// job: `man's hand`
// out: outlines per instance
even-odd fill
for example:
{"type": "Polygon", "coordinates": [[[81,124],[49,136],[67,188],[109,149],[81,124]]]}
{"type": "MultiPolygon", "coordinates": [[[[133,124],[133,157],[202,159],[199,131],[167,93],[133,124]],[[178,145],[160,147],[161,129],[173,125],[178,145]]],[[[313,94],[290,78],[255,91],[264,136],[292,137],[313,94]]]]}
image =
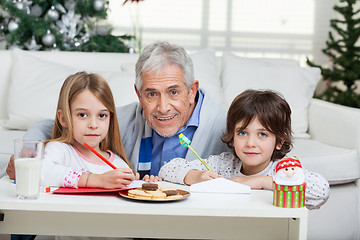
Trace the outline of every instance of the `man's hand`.
{"type": "Polygon", "coordinates": [[[15,175],[15,169],[14,160],[14,156],[13,154],[10,158],[10,160],[7,167],[6,172],[8,175],[10,179],[15,180],[16,176],[15,175]]]}
{"type": "MultiPolygon", "coordinates": [[[[159,182],[163,180],[160,177],[152,175],[150,177],[148,174],[144,176],[142,180],[148,182],[152,183],[153,182],[159,182]]],[[[140,180],[140,174],[137,172],[135,175],[135,180],[140,180]]]]}

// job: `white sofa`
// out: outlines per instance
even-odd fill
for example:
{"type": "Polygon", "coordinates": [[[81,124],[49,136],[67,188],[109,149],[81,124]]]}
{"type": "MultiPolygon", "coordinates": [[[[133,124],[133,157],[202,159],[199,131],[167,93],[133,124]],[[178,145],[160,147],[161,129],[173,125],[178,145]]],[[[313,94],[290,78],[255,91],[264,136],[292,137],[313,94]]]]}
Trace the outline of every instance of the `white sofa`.
{"type": "MultiPolygon", "coordinates": [[[[320,70],[312,68],[301,68],[294,60],[272,59],[256,59],[242,58],[229,53],[216,57],[212,50],[206,49],[192,54],[194,63],[195,75],[203,89],[220,105],[226,110],[232,99],[239,93],[248,88],[270,88],[281,92],[289,102],[293,111],[292,119],[295,142],[291,155],[296,155],[301,159],[305,167],[322,175],[331,183],[331,193],[328,202],[318,210],[309,211],[308,239],[359,239],[359,191],[358,180],[360,176],[359,158],[360,148],[360,110],[348,108],[312,98],[313,93],[320,77],[320,70]]],[[[39,119],[54,118],[58,91],[66,76],[80,70],[99,73],[108,80],[112,88],[117,106],[137,101],[133,86],[135,77],[134,66],[138,56],[134,54],[65,52],[28,52],[17,50],[13,51],[1,50],[0,58],[0,177],[4,175],[9,158],[13,151],[13,140],[22,136],[30,125],[39,119]]]]}

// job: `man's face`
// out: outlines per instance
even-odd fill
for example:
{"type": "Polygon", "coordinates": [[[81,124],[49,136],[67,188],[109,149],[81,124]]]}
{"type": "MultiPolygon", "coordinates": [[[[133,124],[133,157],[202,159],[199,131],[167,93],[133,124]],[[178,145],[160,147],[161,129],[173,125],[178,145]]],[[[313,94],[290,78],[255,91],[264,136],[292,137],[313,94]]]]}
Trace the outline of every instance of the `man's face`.
{"type": "Polygon", "coordinates": [[[195,105],[195,98],[198,87],[198,81],[194,81],[189,93],[184,80],[184,74],[180,67],[173,65],[169,65],[157,72],[144,73],[142,77],[143,81],[141,89],[141,92],[135,87],[142,109],[143,108],[145,117],[150,127],[156,131],[160,135],[164,137],[171,137],[182,127],[186,124],[192,113],[195,105]]]}

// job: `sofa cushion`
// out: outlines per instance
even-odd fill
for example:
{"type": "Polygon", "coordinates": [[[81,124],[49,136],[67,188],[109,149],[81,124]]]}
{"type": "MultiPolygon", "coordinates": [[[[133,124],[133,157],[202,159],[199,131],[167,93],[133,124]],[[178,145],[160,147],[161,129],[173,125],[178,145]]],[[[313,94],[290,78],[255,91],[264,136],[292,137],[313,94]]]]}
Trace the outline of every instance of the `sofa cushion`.
{"type": "Polygon", "coordinates": [[[308,116],[307,111],[317,83],[320,78],[320,70],[317,68],[302,68],[292,64],[284,64],[283,62],[258,59],[244,58],[228,53],[223,55],[222,83],[227,105],[230,105],[233,99],[241,92],[248,89],[271,89],[281,93],[288,102],[292,111],[292,129],[296,137],[308,137],[307,131],[308,129],[308,116]]]}
{"type": "Polygon", "coordinates": [[[297,156],[300,160],[305,168],[311,171],[319,173],[327,179],[331,185],[341,184],[354,181],[360,178],[360,169],[359,160],[355,149],[348,149],[327,145],[315,140],[307,139],[295,139],[293,150],[287,155],[292,156],[297,156]]]}
{"type": "Polygon", "coordinates": [[[9,51],[4,50],[0,50],[0,64],[1,68],[0,75],[0,119],[5,117],[6,115],[6,110],[5,112],[8,93],[8,87],[10,80],[12,59],[11,61],[11,52],[9,51]]]}
{"type": "Polygon", "coordinates": [[[222,90],[220,79],[220,73],[217,66],[217,60],[215,55],[215,51],[212,49],[204,49],[190,54],[193,61],[195,79],[199,81],[199,88],[204,89],[219,106],[224,106],[224,94],[222,90]]]}
{"type": "MultiPolygon", "coordinates": [[[[7,102],[7,116],[0,121],[3,128],[10,129],[16,129],[25,130],[36,121],[48,118],[53,119],[55,115],[58,96],[61,86],[66,77],[78,71],[96,72],[105,78],[108,82],[113,92],[116,106],[122,106],[138,100],[134,90],[135,74],[135,64],[137,57],[133,55],[129,55],[128,61],[124,60],[124,53],[119,55],[98,53],[97,54],[79,53],[55,52],[51,53],[33,52],[29,52],[18,50],[12,51],[12,61],[11,80],[8,93],[7,102]],[[90,64],[92,59],[100,65],[107,66],[108,58],[116,62],[116,56],[119,56],[119,64],[110,63],[115,68],[111,72],[106,66],[101,72],[101,67],[90,64]],[[85,62],[89,62],[88,67],[79,60],[83,57],[85,62]],[[56,55],[60,56],[55,63],[56,55]],[[48,57],[52,61],[45,61],[48,57]],[[59,63],[60,58],[64,64],[59,63]],[[72,61],[77,64],[71,64],[72,61]]],[[[205,90],[215,101],[221,104],[224,99],[219,80],[219,73],[217,69],[216,62],[215,51],[208,49],[191,54],[194,64],[195,77],[199,80],[201,88],[205,90]]]]}
{"type": "MultiPolygon", "coordinates": [[[[24,51],[12,51],[13,62],[12,69],[11,82],[9,88],[7,111],[7,118],[1,121],[2,126],[8,129],[16,129],[25,130],[36,121],[49,118],[53,119],[55,115],[59,92],[63,82],[68,76],[79,71],[84,71],[92,72],[91,69],[86,69],[79,67],[71,67],[39,59],[24,51]]],[[[134,74],[126,73],[120,71],[97,71],[97,73],[104,77],[108,82],[113,92],[116,106],[121,106],[138,100],[133,88],[134,74]]]]}

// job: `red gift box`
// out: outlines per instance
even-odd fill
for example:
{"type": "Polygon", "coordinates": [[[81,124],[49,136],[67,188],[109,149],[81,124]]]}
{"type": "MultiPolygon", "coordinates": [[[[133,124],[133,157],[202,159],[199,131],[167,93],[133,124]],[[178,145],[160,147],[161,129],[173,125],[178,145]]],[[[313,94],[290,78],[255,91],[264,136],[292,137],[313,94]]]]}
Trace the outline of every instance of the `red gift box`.
{"type": "Polygon", "coordinates": [[[304,207],[306,183],[304,182],[303,184],[299,185],[290,186],[286,185],[279,185],[274,182],[273,183],[273,205],[278,207],[289,208],[297,208],[304,207]]]}

